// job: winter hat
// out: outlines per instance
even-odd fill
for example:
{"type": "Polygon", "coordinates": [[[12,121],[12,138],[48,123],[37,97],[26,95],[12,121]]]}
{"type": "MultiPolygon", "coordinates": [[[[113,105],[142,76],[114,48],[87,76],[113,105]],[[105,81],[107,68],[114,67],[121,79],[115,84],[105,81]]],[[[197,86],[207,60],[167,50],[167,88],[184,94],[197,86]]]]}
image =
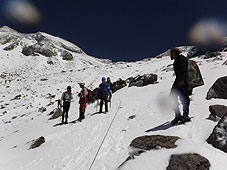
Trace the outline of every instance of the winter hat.
{"type": "Polygon", "coordinates": [[[106,78],[104,77],[102,77],[102,82],[105,82],[106,80],[106,78]]]}
{"type": "Polygon", "coordinates": [[[67,91],[71,90],[71,86],[67,86],[67,91]]]}
{"type": "Polygon", "coordinates": [[[86,84],[84,83],[79,83],[80,86],[84,86],[86,84]]]}
{"type": "Polygon", "coordinates": [[[178,55],[182,52],[178,49],[180,48],[172,48],[170,51],[170,53],[174,53],[173,52],[177,55],[178,55]]]}

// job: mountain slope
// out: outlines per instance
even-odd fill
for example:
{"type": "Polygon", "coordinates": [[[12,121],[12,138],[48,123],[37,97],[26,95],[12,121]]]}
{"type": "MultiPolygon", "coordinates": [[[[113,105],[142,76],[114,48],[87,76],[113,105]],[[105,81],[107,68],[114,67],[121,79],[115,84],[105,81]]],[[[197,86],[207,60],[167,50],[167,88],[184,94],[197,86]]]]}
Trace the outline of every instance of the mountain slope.
{"type": "Polygon", "coordinates": [[[227,55],[224,51],[221,57],[208,59],[194,58],[199,65],[206,85],[194,89],[189,114],[193,117],[192,122],[185,125],[173,127],[165,126],[164,123],[172,119],[174,115],[171,109],[166,104],[170,89],[174,79],[171,63],[167,53],[161,57],[135,62],[123,62],[113,63],[107,60],[97,59],[87,55],[78,47],[62,39],[43,33],[25,35],[5,27],[0,30],[0,36],[7,36],[20,37],[5,43],[1,43],[0,48],[1,77],[0,92],[1,99],[0,104],[0,170],[38,170],[42,169],[49,170],[86,170],[90,168],[94,170],[115,170],[128,156],[130,142],[137,136],[158,134],[165,135],[176,135],[182,138],[177,142],[178,148],[169,150],[164,149],[147,152],[125,163],[121,169],[126,170],[152,169],[157,170],[166,169],[171,154],[196,152],[210,160],[212,170],[224,170],[227,165],[225,153],[218,150],[205,142],[217,123],[206,119],[209,114],[208,106],[212,104],[225,104],[226,100],[206,100],[206,93],[216,79],[226,75],[226,65],[222,65],[227,59],[227,55]],[[99,85],[102,76],[110,76],[113,82],[119,78],[126,79],[130,77],[150,73],[158,74],[158,84],[141,87],[125,87],[114,94],[111,108],[107,114],[95,114],[97,110],[96,103],[92,104],[87,107],[85,119],[82,123],[71,123],[67,125],[57,126],[61,119],[49,120],[49,114],[57,105],[55,100],[59,99],[67,85],[71,85],[74,99],[69,112],[69,122],[78,118],[78,100],[77,93],[80,89],[77,83],[83,81],[88,87],[93,89],[99,85]],[[55,56],[47,57],[40,54],[33,56],[26,56],[22,54],[23,46],[30,46],[38,43],[37,36],[45,36],[44,47],[51,44],[51,49],[57,52],[55,56]],[[38,148],[29,150],[30,141],[41,136],[45,136],[46,142],[38,148]],[[73,55],[73,60],[63,60],[62,53],[65,49],[73,55]],[[14,49],[7,51],[3,49],[16,41],[20,41],[14,49]],[[48,110],[42,113],[38,111],[42,106],[48,110]],[[134,119],[128,118],[135,115],[134,119]]]}

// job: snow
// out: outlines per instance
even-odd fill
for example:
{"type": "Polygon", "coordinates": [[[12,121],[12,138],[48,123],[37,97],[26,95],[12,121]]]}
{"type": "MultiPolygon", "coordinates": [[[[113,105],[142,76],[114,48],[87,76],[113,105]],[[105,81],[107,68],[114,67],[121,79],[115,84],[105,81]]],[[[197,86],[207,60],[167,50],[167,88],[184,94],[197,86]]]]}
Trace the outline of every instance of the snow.
{"type": "MultiPolygon", "coordinates": [[[[223,64],[227,59],[227,53],[223,52],[220,60],[193,58],[199,65],[205,85],[194,89],[191,99],[190,114],[193,120],[185,125],[170,127],[163,124],[175,118],[170,106],[168,97],[174,78],[170,57],[165,55],[160,58],[154,58],[141,61],[127,63],[123,62],[114,63],[89,56],[85,53],[72,53],[75,58],[71,61],[63,61],[59,55],[49,58],[42,56],[25,56],[21,53],[22,49],[20,45],[12,51],[4,51],[3,48],[7,45],[0,45],[0,74],[0,98],[0,106],[5,106],[0,111],[0,170],[7,170],[78,170],[116,170],[121,163],[125,161],[131,151],[129,145],[134,138],[145,135],[159,135],[178,136],[182,138],[175,143],[179,146],[174,149],[163,149],[145,152],[124,164],[120,169],[125,170],[163,170],[167,168],[171,154],[190,153],[197,153],[207,158],[211,164],[211,170],[223,170],[227,168],[226,154],[208,144],[206,140],[212,132],[214,127],[218,123],[206,119],[209,115],[209,105],[216,104],[226,105],[226,100],[216,99],[206,100],[207,91],[217,79],[226,75],[227,68],[223,64]],[[69,112],[69,122],[78,118],[78,99],[77,94],[80,90],[78,84],[80,82],[85,82],[88,87],[93,89],[99,85],[102,76],[109,76],[113,82],[119,78],[126,79],[130,77],[150,73],[158,74],[158,83],[143,87],[126,87],[114,93],[110,110],[107,114],[93,114],[98,111],[95,103],[88,106],[86,112],[85,120],[79,123],[57,126],[61,119],[49,120],[49,113],[58,106],[55,100],[59,99],[66,86],[71,84],[74,99],[69,112]],[[29,142],[40,137],[44,135],[46,142],[38,148],[29,149],[29,142]],[[52,99],[45,98],[49,93],[57,96],[52,99]],[[46,107],[47,111],[43,113],[37,111],[42,107],[46,107]],[[22,95],[20,100],[12,100],[16,95],[22,95]],[[48,60],[54,61],[54,65],[47,65],[48,60]],[[115,118],[108,132],[107,131],[114,117],[115,118]],[[127,119],[134,114],[135,119],[127,119]],[[51,102],[55,102],[54,105],[46,106],[51,102]],[[103,143],[98,153],[97,152],[103,140],[103,143]],[[46,81],[39,80],[46,77],[46,81]]],[[[58,49],[62,48],[59,44],[63,43],[69,47],[80,48],[62,39],[41,33],[50,39],[58,49]]],[[[15,32],[10,34],[19,34],[24,42],[33,44],[34,40],[25,35],[15,32]]]]}

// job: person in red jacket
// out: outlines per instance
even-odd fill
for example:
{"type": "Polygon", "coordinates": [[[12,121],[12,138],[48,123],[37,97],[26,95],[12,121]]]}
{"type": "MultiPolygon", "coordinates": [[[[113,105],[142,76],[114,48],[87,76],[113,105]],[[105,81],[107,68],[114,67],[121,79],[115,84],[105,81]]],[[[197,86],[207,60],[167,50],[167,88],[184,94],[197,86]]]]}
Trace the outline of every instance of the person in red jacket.
{"type": "Polygon", "coordinates": [[[80,93],[78,94],[80,107],[79,108],[79,116],[78,120],[81,121],[85,118],[85,114],[87,99],[88,91],[86,87],[85,88],[85,83],[79,83],[79,85],[81,89],[80,93]]]}

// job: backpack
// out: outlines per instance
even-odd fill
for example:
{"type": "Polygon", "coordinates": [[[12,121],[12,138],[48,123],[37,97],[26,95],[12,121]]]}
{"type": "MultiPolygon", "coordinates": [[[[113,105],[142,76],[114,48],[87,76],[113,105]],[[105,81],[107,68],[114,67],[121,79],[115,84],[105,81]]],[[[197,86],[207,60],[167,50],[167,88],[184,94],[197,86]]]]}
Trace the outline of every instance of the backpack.
{"type": "Polygon", "coordinates": [[[200,71],[198,66],[195,61],[191,60],[187,60],[188,62],[188,73],[187,77],[188,85],[188,89],[192,89],[196,87],[204,85],[204,82],[200,71]]]}
{"type": "Polygon", "coordinates": [[[89,103],[91,103],[93,98],[93,91],[92,91],[89,89],[87,89],[88,93],[86,97],[87,97],[88,104],[89,103]]]}

